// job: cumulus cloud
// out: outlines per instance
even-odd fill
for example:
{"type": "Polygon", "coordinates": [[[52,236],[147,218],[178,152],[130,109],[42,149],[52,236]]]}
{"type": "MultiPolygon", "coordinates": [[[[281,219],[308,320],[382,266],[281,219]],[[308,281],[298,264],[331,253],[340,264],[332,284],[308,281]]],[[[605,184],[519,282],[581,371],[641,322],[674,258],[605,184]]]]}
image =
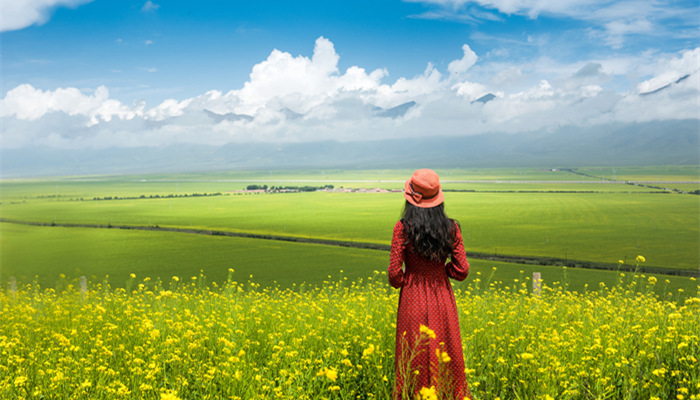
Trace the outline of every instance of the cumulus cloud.
{"type": "Polygon", "coordinates": [[[147,110],[142,103],[127,105],[111,97],[107,88],[102,86],[90,91],[70,87],[44,91],[26,83],[11,89],[0,102],[0,109],[3,126],[3,146],[10,148],[33,146],[100,148],[107,147],[158,146],[176,143],[222,144],[234,142],[264,142],[334,140],[348,141],[435,135],[465,135],[492,132],[529,132],[561,126],[672,119],[697,118],[697,105],[700,100],[698,61],[700,48],[669,55],[655,54],[632,60],[598,60],[554,67],[547,59],[531,65],[485,64],[476,72],[478,57],[467,44],[463,46],[463,57],[448,64],[446,75],[429,63],[422,74],[386,82],[389,73],[384,69],[368,71],[356,65],[339,71],[339,57],[331,40],[321,37],[316,40],[312,57],[273,50],[266,59],[253,66],[248,80],[241,88],[227,92],[212,90],[192,98],[167,100],[147,110]],[[607,84],[617,76],[627,77],[632,71],[645,73],[634,91],[619,91],[607,84]],[[475,101],[490,93],[489,101],[475,101]]]}
{"type": "Polygon", "coordinates": [[[100,121],[109,121],[114,117],[124,119],[130,119],[136,116],[138,111],[125,106],[116,100],[110,99],[107,88],[103,86],[98,87],[92,95],[83,93],[75,88],[60,88],[54,91],[42,91],[28,84],[23,84],[9,91],[1,102],[3,117],[13,115],[22,120],[35,121],[49,113],[56,112],[61,112],[71,116],[82,116],[87,117],[90,125],[95,125],[100,121]]]}
{"type": "Polygon", "coordinates": [[[32,25],[40,25],[46,23],[55,9],[59,7],[67,7],[74,8],[92,1],[93,0],[4,0],[0,2],[0,32],[22,29],[32,25]]]}
{"type": "Polygon", "coordinates": [[[457,76],[463,74],[477,62],[478,58],[475,52],[471,50],[470,45],[464,44],[462,48],[464,55],[462,59],[453,61],[448,64],[448,70],[452,76],[457,76]]]}

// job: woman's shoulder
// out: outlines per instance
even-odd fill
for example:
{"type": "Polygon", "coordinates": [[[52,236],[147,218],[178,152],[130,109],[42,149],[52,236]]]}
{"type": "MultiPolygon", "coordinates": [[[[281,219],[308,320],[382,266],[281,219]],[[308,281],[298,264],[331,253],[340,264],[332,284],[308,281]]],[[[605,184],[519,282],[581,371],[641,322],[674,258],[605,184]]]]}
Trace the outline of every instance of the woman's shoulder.
{"type": "Polygon", "coordinates": [[[394,230],[403,230],[404,224],[403,225],[403,220],[398,220],[395,225],[394,230]]]}

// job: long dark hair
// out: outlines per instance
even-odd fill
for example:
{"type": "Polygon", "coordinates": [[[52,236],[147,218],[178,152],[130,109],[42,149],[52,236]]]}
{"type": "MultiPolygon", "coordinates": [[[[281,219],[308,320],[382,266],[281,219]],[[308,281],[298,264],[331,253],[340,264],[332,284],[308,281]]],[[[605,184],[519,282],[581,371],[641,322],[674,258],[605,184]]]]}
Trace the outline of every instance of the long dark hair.
{"type": "Polygon", "coordinates": [[[443,259],[452,253],[454,244],[454,237],[456,221],[448,217],[444,210],[444,203],[434,207],[428,208],[417,207],[406,200],[402,218],[404,236],[407,238],[408,243],[412,244],[414,251],[426,258],[433,260],[438,260],[443,259]]]}

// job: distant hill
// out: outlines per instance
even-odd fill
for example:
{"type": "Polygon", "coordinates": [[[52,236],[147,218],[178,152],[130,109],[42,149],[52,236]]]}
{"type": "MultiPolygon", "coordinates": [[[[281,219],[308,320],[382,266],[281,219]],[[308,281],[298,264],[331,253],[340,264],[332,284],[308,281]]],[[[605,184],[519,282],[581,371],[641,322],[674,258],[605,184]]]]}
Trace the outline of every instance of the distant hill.
{"type": "MultiPolygon", "coordinates": [[[[221,146],[178,144],[163,147],[113,148],[98,150],[73,150],[42,148],[2,149],[2,174],[3,178],[35,176],[201,171],[232,169],[340,168],[411,168],[424,165],[443,168],[480,167],[542,166],[562,167],[606,165],[646,165],[675,164],[696,165],[700,163],[700,120],[676,120],[633,124],[614,124],[585,127],[564,127],[551,131],[514,134],[495,133],[458,137],[439,137],[349,142],[328,141],[307,143],[232,143],[221,146]]],[[[395,110],[382,110],[391,115],[403,113],[414,105],[408,103],[395,110]]]]}

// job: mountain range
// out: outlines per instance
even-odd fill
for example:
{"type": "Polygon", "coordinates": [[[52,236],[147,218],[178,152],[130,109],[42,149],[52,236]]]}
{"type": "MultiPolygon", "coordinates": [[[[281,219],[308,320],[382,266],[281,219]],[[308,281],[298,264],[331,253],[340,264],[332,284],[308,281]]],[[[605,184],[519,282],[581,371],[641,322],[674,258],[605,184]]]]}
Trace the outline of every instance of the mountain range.
{"type": "MultiPolygon", "coordinates": [[[[331,141],[296,143],[231,143],[220,146],[177,144],[159,147],[118,147],[102,149],[56,149],[45,147],[17,149],[2,149],[2,178],[78,175],[146,173],[157,172],[192,172],[244,169],[342,168],[346,169],[431,167],[439,168],[518,167],[555,167],[645,165],[700,165],[700,120],[687,119],[628,124],[617,123],[584,127],[562,127],[548,131],[512,134],[496,133],[455,137],[434,137],[345,142],[331,141]]],[[[389,114],[404,112],[414,104],[406,104],[395,110],[380,110],[389,114]]]]}

